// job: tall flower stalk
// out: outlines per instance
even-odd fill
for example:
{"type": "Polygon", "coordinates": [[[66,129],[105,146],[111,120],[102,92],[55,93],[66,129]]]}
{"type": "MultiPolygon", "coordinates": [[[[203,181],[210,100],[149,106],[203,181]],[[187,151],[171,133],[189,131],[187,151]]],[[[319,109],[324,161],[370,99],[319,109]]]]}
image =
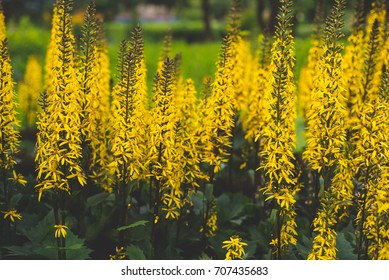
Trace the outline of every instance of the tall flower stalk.
{"type": "Polygon", "coordinates": [[[289,245],[295,245],[297,241],[297,235],[295,218],[296,214],[294,207],[296,201],[295,196],[298,190],[296,174],[295,176],[294,156],[292,151],[295,146],[295,129],[296,107],[295,85],[293,79],[293,69],[295,62],[294,53],[294,45],[291,27],[292,12],[291,14],[292,1],[286,0],[280,0],[281,6],[277,17],[278,23],[276,27],[275,39],[272,49],[272,87],[268,102],[269,102],[269,110],[270,120],[264,132],[264,149],[262,154],[265,162],[263,167],[267,177],[267,181],[265,186],[262,190],[267,200],[272,200],[277,213],[275,224],[274,239],[270,242],[273,246],[273,252],[278,260],[285,254],[289,245]]]}
{"type": "Polygon", "coordinates": [[[20,134],[17,128],[20,125],[16,117],[15,95],[10,56],[9,55],[4,16],[2,7],[2,3],[0,0],[0,177],[0,181],[3,191],[3,199],[0,203],[0,208],[4,218],[6,225],[0,232],[1,240],[10,241],[11,237],[11,224],[22,217],[11,203],[11,194],[13,185],[18,184],[25,185],[26,182],[21,175],[16,173],[15,169],[16,161],[16,156],[19,151],[20,138],[20,134]]]}
{"type": "Polygon", "coordinates": [[[35,160],[37,164],[37,177],[38,183],[35,188],[38,192],[38,200],[40,201],[44,192],[50,193],[52,199],[54,214],[58,254],[58,259],[66,259],[65,241],[66,233],[66,197],[71,193],[72,185],[77,184],[84,186],[87,182],[81,166],[81,159],[82,155],[80,125],[80,115],[81,111],[79,89],[77,84],[74,60],[74,38],[72,34],[71,16],[72,0],[58,0],[54,9],[54,21],[52,40],[55,40],[50,45],[50,60],[47,78],[45,90],[41,97],[42,110],[38,117],[37,127],[38,127],[36,154],[35,160]]]}
{"type": "MultiPolygon", "coordinates": [[[[146,72],[144,68],[144,62],[142,30],[138,25],[133,30],[131,43],[122,40],[119,58],[119,64],[118,68],[119,76],[119,81],[113,90],[113,114],[115,121],[113,128],[113,137],[111,140],[111,149],[113,160],[110,166],[114,175],[116,185],[114,189],[118,208],[118,227],[126,226],[128,221],[128,215],[130,188],[135,185],[136,180],[142,179],[148,165],[147,161],[145,145],[145,121],[146,111],[145,107],[146,103],[146,89],[145,84],[146,72]]],[[[117,246],[117,251],[126,246],[125,231],[119,231],[117,246]]]]}
{"type": "MultiPolygon", "coordinates": [[[[359,259],[365,258],[376,250],[371,250],[369,239],[373,239],[373,247],[378,246],[377,242],[376,229],[377,199],[377,191],[383,187],[387,179],[386,170],[387,159],[386,158],[387,151],[386,127],[385,99],[379,96],[381,92],[386,90],[376,83],[381,74],[381,68],[379,68],[380,53],[382,50],[382,36],[380,33],[379,21],[376,19],[371,30],[369,42],[365,54],[365,60],[363,66],[363,78],[361,82],[362,87],[357,106],[358,121],[355,127],[355,132],[352,139],[355,146],[354,151],[354,157],[357,168],[357,193],[359,194],[358,205],[358,213],[356,219],[357,225],[357,250],[359,259]]],[[[379,254],[373,253],[373,258],[377,258],[379,254]]]]}
{"type": "Polygon", "coordinates": [[[350,136],[355,125],[358,121],[357,108],[361,94],[361,83],[363,76],[363,66],[365,42],[365,33],[364,26],[365,22],[364,9],[364,0],[358,0],[355,8],[354,21],[351,34],[347,39],[348,43],[345,49],[345,54],[343,59],[344,77],[346,91],[347,107],[347,131],[350,136]]]}
{"type": "Polygon", "coordinates": [[[161,202],[165,205],[164,210],[168,219],[171,215],[175,217],[181,207],[181,198],[183,194],[180,185],[179,175],[175,171],[177,166],[175,141],[177,128],[176,109],[174,101],[174,97],[176,88],[176,78],[174,60],[168,57],[163,64],[160,73],[156,73],[154,84],[154,105],[151,111],[154,121],[150,125],[150,132],[149,147],[151,163],[151,174],[153,178],[152,182],[153,186],[151,195],[153,195],[152,204],[152,220],[151,241],[155,256],[156,250],[156,235],[157,225],[160,218],[161,202]]]}
{"type": "Polygon", "coordinates": [[[327,18],[322,47],[322,52],[316,73],[315,83],[312,90],[311,105],[307,111],[307,129],[306,133],[307,141],[307,147],[303,155],[310,165],[312,169],[317,171],[319,177],[323,178],[325,188],[329,187],[331,178],[337,161],[341,155],[346,137],[344,120],[346,115],[345,105],[345,90],[343,86],[342,56],[341,53],[343,46],[338,40],[343,37],[342,29],[344,25],[344,18],[343,20],[345,2],[341,0],[337,0],[330,14],[327,18]]]}
{"type": "Polygon", "coordinates": [[[215,176],[221,169],[223,164],[229,161],[230,150],[232,146],[232,138],[234,123],[234,117],[235,113],[234,106],[234,89],[231,76],[232,66],[232,62],[231,58],[232,52],[232,43],[231,36],[227,35],[223,40],[214,81],[211,87],[211,94],[205,98],[202,108],[202,124],[198,133],[202,135],[200,141],[203,145],[202,152],[202,160],[209,164],[208,181],[210,183],[204,185],[203,215],[204,215],[203,225],[201,229],[203,247],[206,247],[208,230],[208,221],[213,212],[212,208],[213,202],[213,188],[215,176]],[[206,193],[212,194],[208,197],[206,193]]]}
{"type": "Polygon", "coordinates": [[[112,156],[110,150],[109,141],[112,131],[111,121],[112,113],[111,107],[112,103],[111,87],[110,85],[111,81],[110,60],[108,54],[108,50],[107,43],[104,37],[102,22],[98,20],[97,25],[97,49],[96,56],[97,78],[95,82],[97,83],[97,99],[91,103],[95,109],[96,121],[96,140],[93,145],[93,149],[97,152],[92,156],[92,161],[96,164],[94,169],[89,175],[92,180],[99,186],[109,193],[113,191],[114,180],[112,176],[113,172],[109,165],[112,159],[112,156]]]}
{"type": "Polygon", "coordinates": [[[82,29],[81,46],[80,45],[81,52],[78,63],[78,70],[79,72],[77,76],[79,81],[81,101],[80,100],[81,110],[80,118],[81,130],[81,135],[83,154],[83,167],[88,178],[90,175],[91,171],[95,169],[97,162],[96,157],[100,156],[96,148],[99,147],[105,147],[104,143],[100,143],[99,138],[100,133],[98,124],[101,114],[98,115],[100,107],[98,95],[99,91],[97,79],[98,78],[97,55],[97,37],[98,33],[95,7],[92,1],[88,6],[84,18],[84,24],[82,29]]]}

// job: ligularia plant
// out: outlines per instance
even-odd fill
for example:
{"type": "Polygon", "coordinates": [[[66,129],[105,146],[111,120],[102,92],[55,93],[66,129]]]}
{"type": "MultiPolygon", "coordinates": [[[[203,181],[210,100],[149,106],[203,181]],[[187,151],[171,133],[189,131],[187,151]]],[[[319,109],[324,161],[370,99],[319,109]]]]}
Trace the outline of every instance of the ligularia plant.
{"type": "MultiPolygon", "coordinates": [[[[89,258],[132,259],[290,259],[333,260],[346,258],[380,260],[389,259],[389,19],[385,0],[375,0],[367,11],[364,0],[357,0],[351,31],[346,30],[346,0],[334,0],[332,9],[326,17],[327,1],[317,0],[311,49],[304,55],[304,48],[295,48],[293,0],[279,0],[274,35],[262,30],[254,43],[241,11],[240,0],[233,0],[226,31],[218,56],[201,58],[216,63],[213,77],[204,76],[201,90],[197,82],[199,77],[186,75],[191,71],[211,75],[200,71],[207,65],[196,56],[186,58],[186,51],[175,53],[173,30],[165,36],[158,60],[150,62],[145,55],[156,51],[155,46],[146,47],[141,26],[135,23],[129,38],[120,41],[115,77],[110,72],[110,50],[114,49],[115,38],[110,33],[106,41],[100,6],[92,3],[85,7],[83,24],[79,12],[72,18],[73,0],[57,0],[53,9],[51,32],[43,68],[39,53],[20,55],[27,65],[19,69],[21,60],[13,61],[17,74],[26,71],[15,88],[6,34],[5,19],[0,2],[0,258],[85,259],[89,258]],[[300,73],[295,61],[305,55],[307,60],[300,73]],[[155,63],[152,88],[147,86],[151,79],[148,63],[155,63]],[[188,72],[187,59],[194,59],[188,72]]],[[[259,267],[248,272],[259,275],[268,272],[259,267]]],[[[11,32],[19,32],[17,22],[11,32]]]]}
{"type": "Polygon", "coordinates": [[[272,49],[272,59],[271,63],[272,73],[272,82],[271,95],[268,96],[269,123],[264,132],[264,136],[263,157],[265,162],[263,166],[267,179],[266,185],[262,190],[266,197],[266,200],[272,200],[277,211],[275,225],[275,236],[271,242],[273,246],[273,251],[276,255],[277,259],[281,259],[283,253],[287,250],[289,245],[295,245],[297,241],[297,235],[295,218],[296,214],[294,207],[296,201],[295,196],[298,190],[297,180],[294,163],[293,164],[294,156],[292,150],[295,146],[295,140],[296,96],[295,92],[296,88],[293,79],[293,68],[295,63],[294,54],[294,44],[291,32],[291,13],[292,1],[286,0],[281,2],[281,6],[277,17],[278,21],[276,28],[276,34],[272,49]]]}

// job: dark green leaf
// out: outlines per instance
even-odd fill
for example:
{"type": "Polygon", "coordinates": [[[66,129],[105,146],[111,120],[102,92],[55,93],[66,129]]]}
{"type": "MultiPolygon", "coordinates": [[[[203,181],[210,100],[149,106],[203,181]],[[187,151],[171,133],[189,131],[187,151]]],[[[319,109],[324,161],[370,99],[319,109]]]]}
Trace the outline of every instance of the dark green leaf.
{"type": "Polygon", "coordinates": [[[337,234],[337,248],[338,250],[337,255],[338,259],[347,260],[355,260],[357,259],[357,255],[354,253],[354,249],[352,245],[350,243],[345,237],[344,232],[343,234],[342,232],[337,234]]]}
{"type": "Polygon", "coordinates": [[[141,220],[139,221],[138,221],[129,225],[125,226],[124,226],[117,228],[117,231],[120,231],[132,228],[139,226],[144,226],[149,222],[145,220],[141,220]]]}
{"type": "Polygon", "coordinates": [[[134,245],[131,245],[126,248],[126,252],[129,258],[129,259],[134,260],[146,260],[146,258],[143,251],[139,247],[134,245]]]}
{"type": "Polygon", "coordinates": [[[205,187],[205,197],[207,201],[211,201],[212,200],[213,190],[213,184],[206,184],[205,187]]]}
{"type": "Polygon", "coordinates": [[[96,206],[97,205],[98,205],[106,200],[110,194],[111,193],[103,192],[92,196],[87,199],[85,205],[87,208],[96,206]]]}

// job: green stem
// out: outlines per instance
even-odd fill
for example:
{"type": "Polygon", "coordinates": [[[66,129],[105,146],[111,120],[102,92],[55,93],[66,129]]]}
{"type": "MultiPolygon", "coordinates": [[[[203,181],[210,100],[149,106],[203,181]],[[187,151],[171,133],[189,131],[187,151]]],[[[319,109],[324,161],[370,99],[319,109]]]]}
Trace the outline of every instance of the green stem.
{"type": "Polygon", "coordinates": [[[282,225],[281,216],[281,212],[279,208],[277,215],[276,224],[276,228],[277,246],[277,260],[281,260],[282,255],[281,242],[281,229],[282,225]]]}
{"type": "Polygon", "coordinates": [[[176,241],[175,239],[176,244],[179,244],[179,239],[180,235],[181,227],[182,216],[184,211],[183,210],[184,207],[181,207],[180,210],[180,214],[177,220],[177,224],[176,237],[176,241]]]}
{"type": "Polygon", "coordinates": [[[155,191],[155,196],[153,212],[151,223],[152,223],[151,236],[152,251],[153,259],[156,255],[156,227],[157,219],[159,211],[160,193],[160,181],[156,179],[154,179],[155,191]]]}
{"type": "MultiPolygon", "coordinates": [[[[59,213],[58,196],[58,190],[56,190],[55,193],[55,198],[53,207],[54,217],[54,221],[55,225],[61,225],[59,213]]],[[[62,244],[61,239],[56,237],[57,248],[57,252],[58,260],[61,260],[62,258],[62,249],[61,251],[62,244]]]]}
{"type": "Polygon", "coordinates": [[[316,216],[317,211],[319,207],[319,201],[320,183],[320,173],[315,170],[313,170],[312,173],[313,179],[313,183],[314,195],[312,205],[312,210],[311,225],[316,216]]]}
{"type": "Polygon", "coordinates": [[[365,240],[363,232],[363,229],[365,221],[365,215],[367,196],[367,191],[364,191],[363,196],[363,200],[361,214],[362,215],[361,220],[359,226],[359,230],[358,247],[357,246],[358,254],[358,260],[362,259],[362,251],[363,243],[365,240]]]}
{"type": "MultiPolygon", "coordinates": [[[[151,212],[151,208],[153,203],[152,194],[152,190],[153,178],[154,177],[150,176],[149,181],[149,209],[151,212]]],[[[153,170],[151,163],[149,166],[149,173],[152,174],[152,168],[153,170]]]]}
{"type": "MultiPolygon", "coordinates": [[[[119,198],[118,196],[119,204],[119,227],[121,227],[127,225],[127,205],[128,187],[124,180],[122,180],[119,184],[119,198]]],[[[119,231],[118,238],[118,246],[119,248],[123,247],[124,248],[126,244],[125,243],[125,231],[119,231]]]]}
{"type": "MultiPolygon", "coordinates": [[[[204,251],[205,249],[206,251],[207,243],[207,233],[208,229],[207,222],[208,224],[210,206],[211,202],[207,199],[205,194],[206,190],[206,184],[204,184],[203,193],[203,229],[201,239],[201,245],[204,251]]],[[[213,188],[214,182],[214,168],[211,164],[209,173],[210,173],[209,180],[210,186],[211,184],[213,188]]]]}
{"type": "MultiPolygon", "coordinates": [[[[363,198],[361,213],[361,219],[359,225],[359,237],[357,251],[358,249],[358,259],[360,260],[362,257],[362,249],[363,243],[365,240],[363,232],[364,225],[366,217],[365,213],[367,200],[368,190],[365,186],[364,186],[362,190],[362,194],[363,198]]],[[[365,184],[368,185],[369,181],[370,171],[369,167],[367,167],[365,175],[365,184]]]]}

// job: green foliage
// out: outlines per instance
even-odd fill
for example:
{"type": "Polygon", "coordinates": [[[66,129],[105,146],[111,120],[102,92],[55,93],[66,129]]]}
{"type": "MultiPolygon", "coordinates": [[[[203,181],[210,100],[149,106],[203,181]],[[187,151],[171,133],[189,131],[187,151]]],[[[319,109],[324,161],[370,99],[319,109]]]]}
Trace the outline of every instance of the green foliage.
{"type": "Polygon", "coordinates": [[[10,23],[7,29],[8,33],[7,35],[9,43],[10,54],[13,67],[14,71],[14,80],[20,80],[25,72],[25,67],[27,59],[30,55],[35,55],[41,59],[45,56],[46,50],[47,45],[49,41],[49,33],[46,29],[33,25],[28,17],[23,17],[18,24],[10,22],[10,23]]]}
{"type": "Polygon", "coordinates": [[[133,245],[131,245],[126,248],[126,251],[130,260],[145,260],[146,258],[142,249],[137,246],[133,245]]]}
{"type": "Polygon", "coordinates": [[[141,220],[126,226],[124,226],[117,228],[117,231],[121,231],[129,229],[140,226],[144,226],[149,222],[145,220],[141,220]]]}
{"type": "MultiPolygon", "coordinates": [[[[55,241],[53,223],[54,225],[54,215],[51,210],[47,215],[36,224],[32,226],[31,222],[37,217],[28,217],[28,216],[19,223],[16,229],[17,235],[24,236],[27,240],[22,246],[9,246],[3,247],[9,252],[7,256],[25,259],[57,259],[57,249],[55,241]]],[[[86,247],[85,243],[85,239],[78,238],[76,235],[69,230],[66,239],[66,247],[62,249],[66,251],[69,259],[82,260],[90,258],[92,250],[86,247]]]]}

